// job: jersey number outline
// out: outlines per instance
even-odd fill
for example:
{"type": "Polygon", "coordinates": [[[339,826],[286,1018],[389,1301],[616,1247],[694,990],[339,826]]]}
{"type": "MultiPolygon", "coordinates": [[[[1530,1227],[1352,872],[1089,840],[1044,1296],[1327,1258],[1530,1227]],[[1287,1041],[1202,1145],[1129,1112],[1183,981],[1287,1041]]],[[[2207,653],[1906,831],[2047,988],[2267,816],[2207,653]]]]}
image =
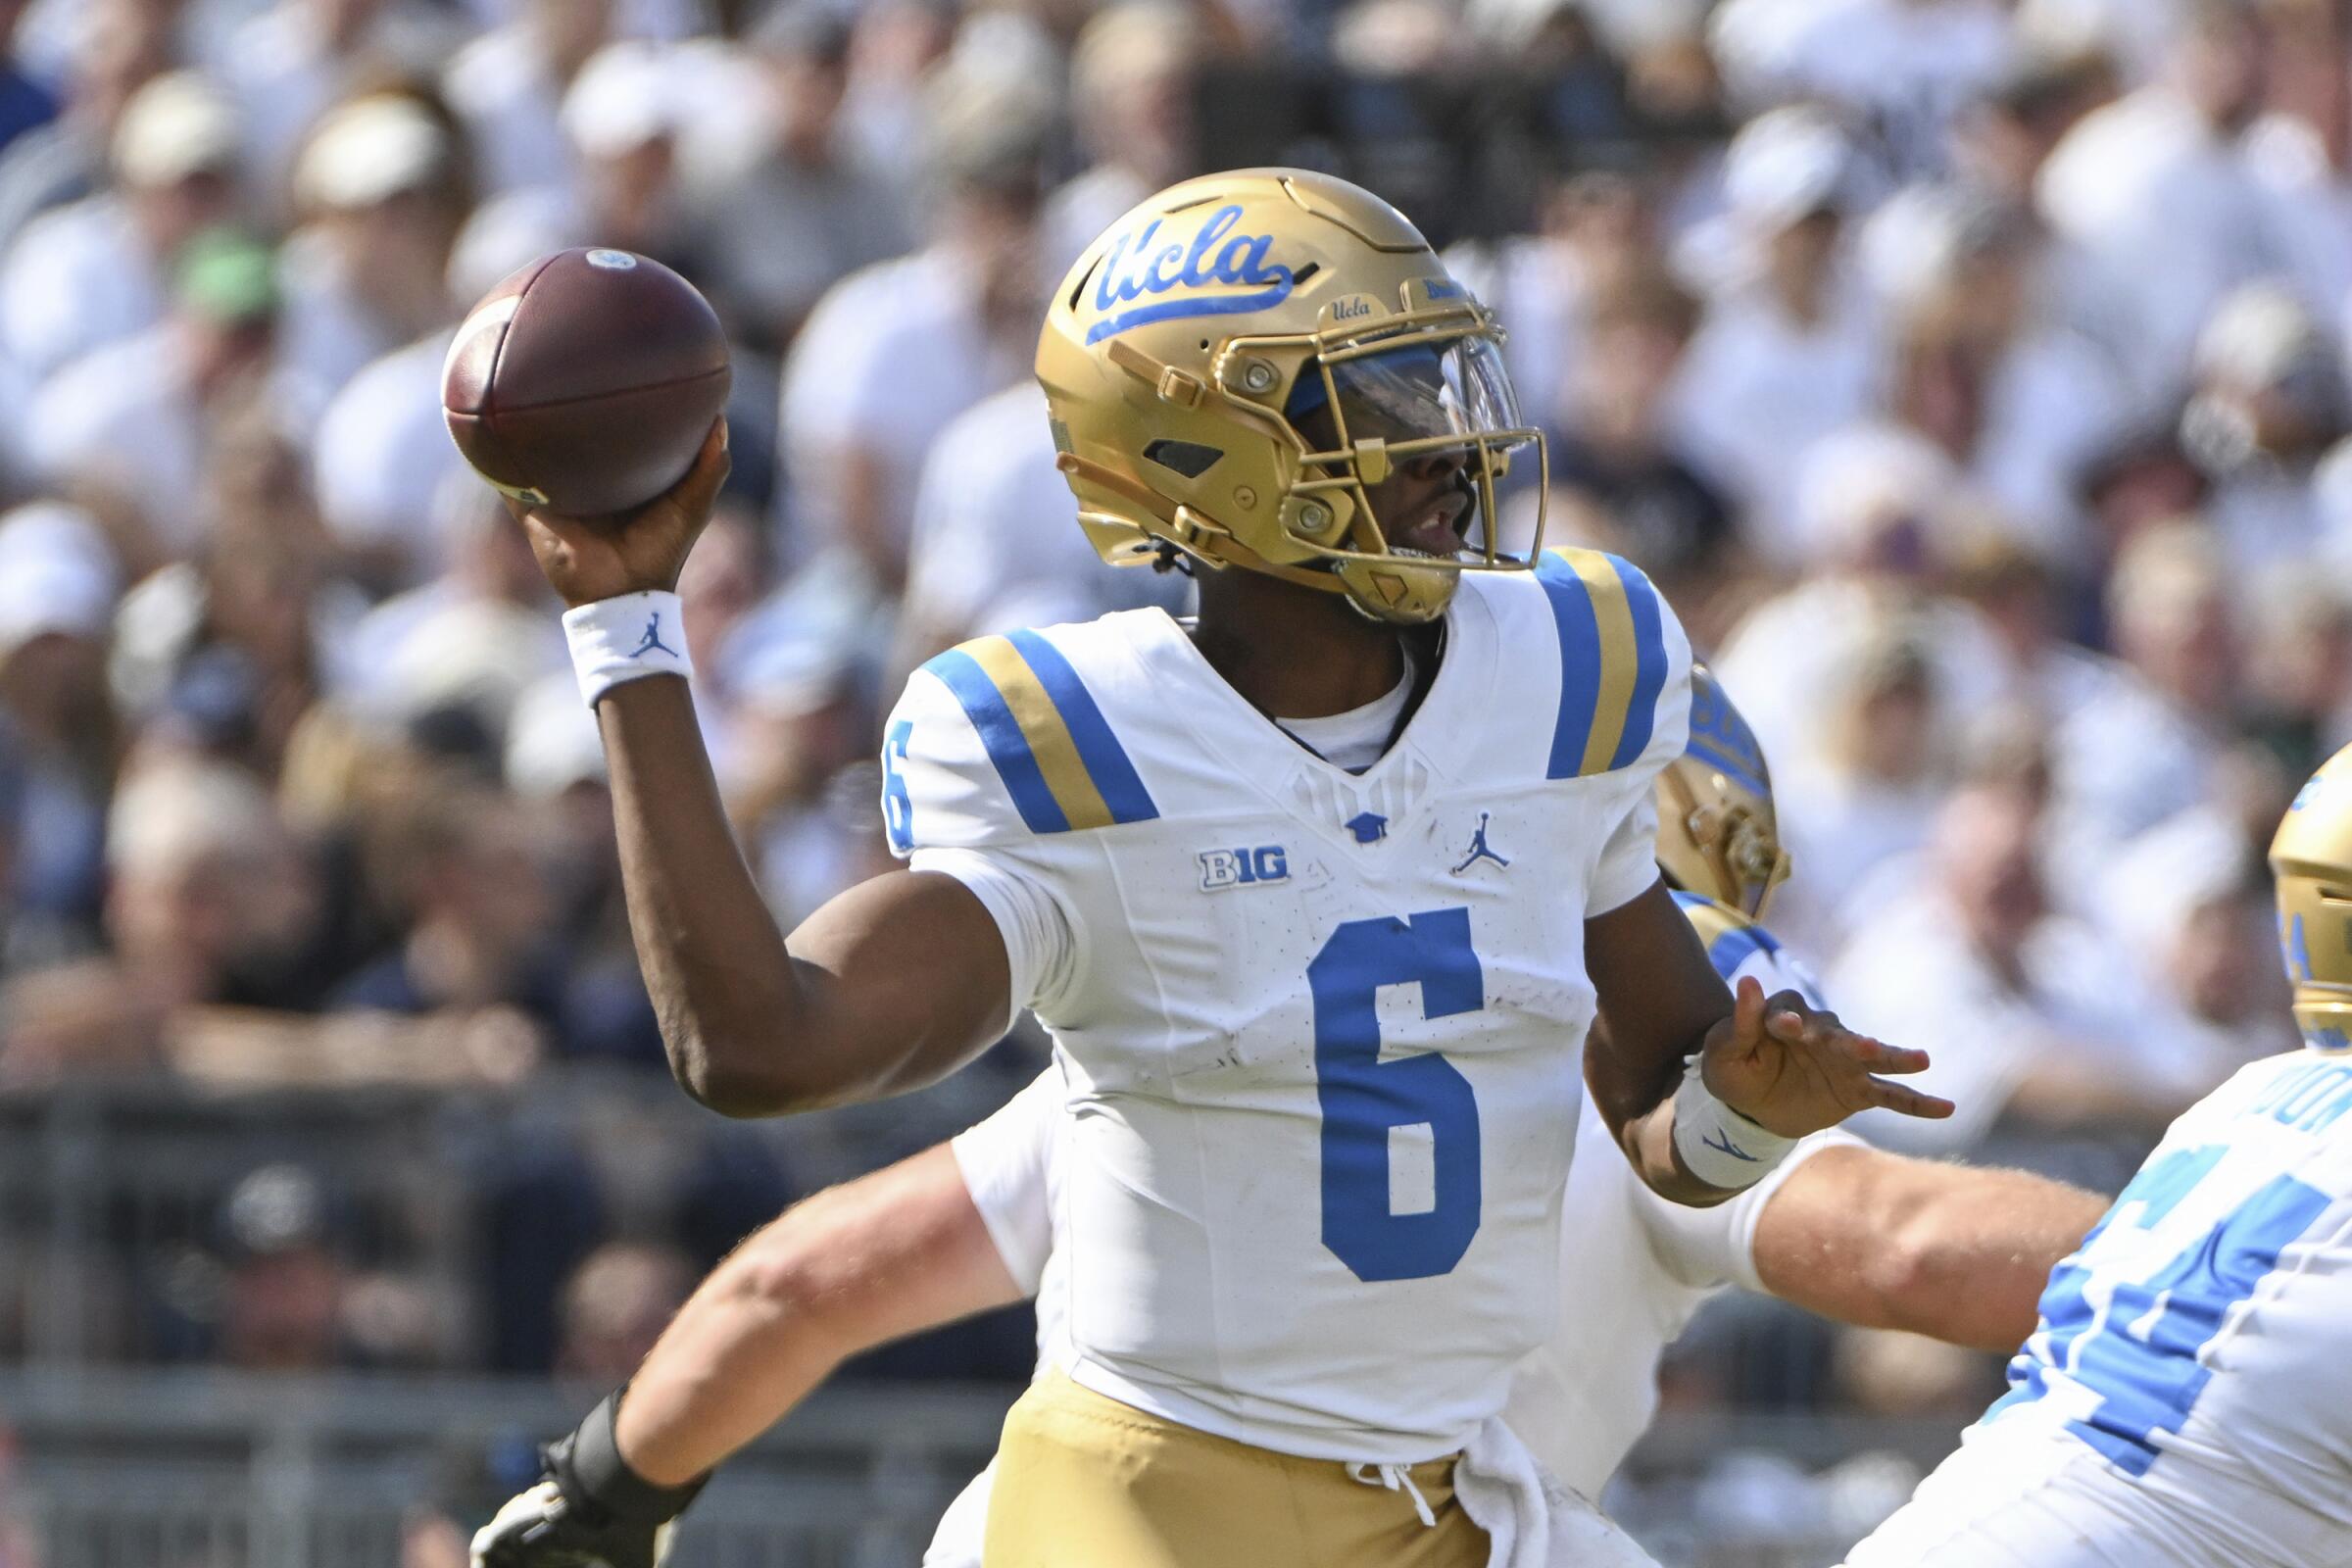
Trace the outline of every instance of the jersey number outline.
{"type": "Polygon", "coordinates": [[[2042,1325],[2011,1366],[2012,1389],[1986,1415],[2044,1396],[2048,1371],[2060,1368],[2100,1399],[2095,1412],[2067,1424],[2068,1430],[2131,1476],[2143,1476],[2162,1451],[2155,1437],[2180,1432],[2214,1372],[2198,1354],[2278,1265],[2280,1253],[2303,1235],[2330,1203],[2326,1194],[2288,1175],[2278,1174],[2183,1245],[2178,1254],[2142,1282],[2119,1282],[2103,1300],[2093,1297],[2098,1244],[2118,1223],[2154,1231],[2230,1150],[2217,1144],[2175,1151],[2140,1170],[2076,1253],[2054,1271],[2039,1304],[2042,1325]]]}
{"type": "Polygon", "coordinates": [[[1322,1243],[1362,1281],[1383,1282],[1443,1276],[1456,1267],[1480,1228],[1483,1203],[1480,1122],[1473,1087],[1453,1063],[1436,1051],[1383,1061],[1376,994],[1385,985],[1417,985],[1427,1020],[1484,1010],[1483,971],[1473,948],[1468,907],[1449,907],[1396,917],[1353,920],[1338,926],[1309,965],[1321,1127],[1320,1177],[1322,1243]],[[1436,1201],[1422,1213],[1394,1213],[1388,1140],[1393,1128],[1428,1125],[1436,1201]]]}
{"type": "Polygon", "coordinates": [[[906,760],[912,720],[900,720],[889,727],[882,755],[884,782],[883,810],[888,841],[893,851],[902,856],[911,852],[913,845],[911,801],[900,765],[906,760]]]}

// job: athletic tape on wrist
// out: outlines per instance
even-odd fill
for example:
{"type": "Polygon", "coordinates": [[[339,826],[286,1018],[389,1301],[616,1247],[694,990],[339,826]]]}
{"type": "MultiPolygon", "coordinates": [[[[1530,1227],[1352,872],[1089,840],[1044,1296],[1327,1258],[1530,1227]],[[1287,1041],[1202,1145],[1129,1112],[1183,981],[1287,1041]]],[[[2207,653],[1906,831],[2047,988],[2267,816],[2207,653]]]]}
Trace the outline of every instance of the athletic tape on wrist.
{"type": "Polygon", "coordinates": [[[1720,1102],[1705,1086],[1695,1057],[1691,1059],[1675,1101],[1674,1145],[1691,1174],[1714,1188],[1737,1191],[1756,1184],[1782,1161],[1797,1141],[1773,1133],[1720,1102]]]}
{"type": "Polygon", "coordinates": [[[693,669],[683,629],[681,599],[674,592],[647,591],[602,600],[566,611],[563,620],[571,660],[584,701],[592,708],[613,686],[655,675],[692,676],[693,669]]]}
{"type": "Polygon", "coordinates": [[[577,1495],[613,1519],[636,1524],[659,1525],[678,1516],[708,1482],[708,1474],[678,1486],[664,1487],[641,1478],[620,1456],[616,1440],[617,1409],[626,1391],[626,1386],[602,1400],[576,1430],[565,1452],[562,1468],[570,1473],[559,1476],[577,1495]]]}

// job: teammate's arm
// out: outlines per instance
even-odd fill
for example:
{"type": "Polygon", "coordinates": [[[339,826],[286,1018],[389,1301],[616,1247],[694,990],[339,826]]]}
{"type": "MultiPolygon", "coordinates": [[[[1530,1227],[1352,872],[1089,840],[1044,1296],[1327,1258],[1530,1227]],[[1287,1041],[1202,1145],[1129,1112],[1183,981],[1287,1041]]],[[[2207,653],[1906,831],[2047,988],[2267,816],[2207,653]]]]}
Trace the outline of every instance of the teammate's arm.
{"type": "Polygon", "coordinates": [[[1021,1298],[948,1146],[943,1145],[804,1201],[749,1238],[700,1287],[661,1337],[614,1408],[610,1399],[550,1453],[550,1476],[510,1502],[474,1541],[474,1561],[488,1568],[560,1568],[585,1561],[649,1565],[659,1561],[658,1538],[713,1467],[785,1416],[845,1359],[875,1346],[1021,1298]]]}
{"type": "Polygon", "coordinates": [[[1793,990],[1768,998],[1753,980],[1742,980],[1737,998],[1727,989],[1662,880],[1621,906],[1585,922],[1586,966],[1597,991],[1599,1021],[1588,1041],[1586,1073],[1598,1108],[1645,1185],[1672,1201],[1704,1205],[1733,1195],[1694,1176],[1674,1144],[1676,1099],[1689,1059],[1697,1056],[1704,1084],[1723,1103],[1773,1133],[1793,1139],[1834,1125],[1857,1111],[1877,1105],[1930,1118],[1950,1115],[1952,1105],[1874,1074],[1916,1072],[1928,1065],[1925,1054],[1895,1048],[1844,1029],[1835,1014],[1814,1008],[1793,990]]]}
{"type": "Polygon", "coordinates": [[[1829,1318],[1865,1327],[1898,1329],[1995,1353],[2013,1350],[2034,1330],[2040,1295],[2055,1264],[2076,1250],[2109,1203],[2097,1195],[2019,1171],[1976,1168],[1902,1157],[1865,1147],[1823,1149],[1790,1173],[1757,1217],[1752,1252],[1758,1277],[1772,1294],[1829,1318]]]}
{"type": "MultiPolygon", "coordinates": [[[[787,938],[778,930],[731,835],[685,681],[657,676],[616,686],[599,702],[631,930],[674,1075],[696,1100],[730,1116],[774,1114],[889,1094],[935,1080],[992,1042],[1009,1011],[1009,968],[1002,937],[986,906],[951,876],[895,871],[852,889],[821,907],[787,938]]],[[[715,427],[691,472],[669,493],[620,521],[567,518],[511,502],[552,585],[571,607],[643,590],[672,591],[691,545],[707,522],[728,466],[723,423],[715,427]]]]}

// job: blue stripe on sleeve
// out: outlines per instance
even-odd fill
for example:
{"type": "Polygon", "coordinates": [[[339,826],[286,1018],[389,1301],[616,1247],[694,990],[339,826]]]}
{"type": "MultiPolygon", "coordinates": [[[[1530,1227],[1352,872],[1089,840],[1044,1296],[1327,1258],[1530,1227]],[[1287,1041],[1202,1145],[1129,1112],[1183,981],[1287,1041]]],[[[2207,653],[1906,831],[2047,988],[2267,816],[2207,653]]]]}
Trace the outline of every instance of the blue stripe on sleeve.
{"type": "Polygon", "coordinates": [[[1658,699],[1665,683],[1668,663],[1658,596],[1644,574],[1629,563],[1613,555],[1607,558],[1623,583],[1635,633],[1638,657],[1637,673],[1625,725],[1609,767],[1624,768],[1640,758],[1653,735],[1658,699]]]}
{"type": "Polygon", "coordinates": [[[1035,833],[1068,831],[1068,819],[1048,786],[1027,740],[995,684],[975,661],[959,650],[949,650],[931,660],[922,667],[941,680],[954,694],[980,736],[995,768],[1005,785],[1025,824],[1035,833]]]}
{"type": "Polygon", "coordinates": [[[1088,689],[1057,648],[1035,631],[1023,629],[1004,634],[1034,673],[1060,715],[1093,781],[1115,822],[1124,823],[1155,819],[1156,806],[1088,689]]]}
{"type": "Polygon", "coordinates": [[[1719,975],[1728,982],[1750,956],[1761,955],[1771,956],[1779,954],[1780,946],[1763,927],[1741,926],[1725,932],[1708,948],[1708,957],[1719,975]]]}
{"type": "Polygon", "coordinates": [[[1557,718],[1545,777],[1558,779],[1579,777],[1595,715],[1601,673],[1601,651],[1599,629],[1589,591],[1572,566],[1547,553],[1541,559],[1536,575],[1545,592],[1558,632],[1561,661],[1561,681],[1557,718]]]}

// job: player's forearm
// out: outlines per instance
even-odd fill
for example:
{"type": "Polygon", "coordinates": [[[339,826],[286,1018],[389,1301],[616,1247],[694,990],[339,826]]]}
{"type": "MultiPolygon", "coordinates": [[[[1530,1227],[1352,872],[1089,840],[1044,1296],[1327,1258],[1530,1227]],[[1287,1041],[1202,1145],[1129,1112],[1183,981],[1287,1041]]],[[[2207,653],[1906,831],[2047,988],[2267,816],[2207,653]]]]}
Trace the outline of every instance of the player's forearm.
{"type": "Polygon", "coordinates": [[[1674,1147],[1675,1098],[1689,1058],[1703,1049],[1709,1030],[1732,1013],[1732,999],[1662,882],[1630,904],[1586,923],[1587,963],[1599,997],[1600,1017],[1588,1038],[1585,1074],[1597,1107],[1642,1180],[1660,1196],[1684,1204],[1705,1206],[1733,1196],[1692,1176],[1674,1147]]]}
{"type": "Polygon", "coordinates": [[[659,1485],[681,1485],[707,1472],[787,1414],[843,1360],[875,1346],[1019,1298],[948,1149],[942,1145],[863,1179],[818,1194],[757,1233],[711,1274],[667,1328],[630,1384],[616,1420],[616,1445],[632,1471],[659,1485]]]}
{"type": "Polygon", "coordinates": [[[608,760],[627,907],[637,953],[674,1075],[699,1102],[732,1115],[790,1109],[797,1098],[787,1048],[805,1007],[782,937],[731,834],[685,681],[659,677],[629,682],[606,694],[597,709],[608,760]]]}
{"type": "Polygon", "coordinates": [[[1821,1151],[1788,1176],[1758,1218],[1753,1254],[1760,1279],[1773,1294],[1828,1317],[1864,1327],[1897,1329],[1997,1353],[2015,1348],[2034,1329],[2038,1298],[2056,1262],[2075,1249],[2106,1205],[2098,1196],[2021,1172],[1981,1169],[1903,1157],[1856,1146],[1821,1151]]]}

